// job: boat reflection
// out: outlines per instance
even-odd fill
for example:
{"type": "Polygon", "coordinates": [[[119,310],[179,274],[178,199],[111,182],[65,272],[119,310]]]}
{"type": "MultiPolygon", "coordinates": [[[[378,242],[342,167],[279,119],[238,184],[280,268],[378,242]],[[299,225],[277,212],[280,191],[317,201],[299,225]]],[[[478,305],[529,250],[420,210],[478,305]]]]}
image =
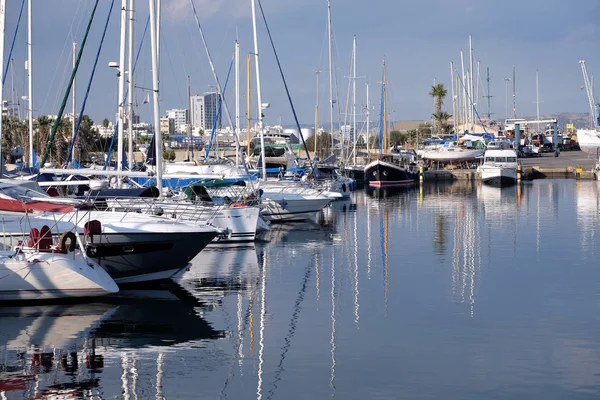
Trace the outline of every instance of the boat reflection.
{"type": "Polygon", "coordinates": [[[192,341],[223,338],[225,333],[212,328],[210,324],[198,315],[198,308],[204,308],[205,304],[188,297],[182,299],[175,288],[171,290],[125,290],[109,299],[118,306],[113,315],[102,322],[93,334],[95,345],[121,349],[125,348],[130,349],[152,346],[172,346],[192,341]]]}
{"type": "Polygon", "coordinates": [[[31,307],[10,307],[0,308],[0,382],[0,398],[93,398],[109,391],[113,385],[103,385],[102,379],[104,375],[110,376],[126,362],[129,376],[135,368],[135,359],[141,350],[146,357],[161,359],[163,350],[173,346],[183,347],[196,346],[199,341],[225,338],[225,332],[216,330],[199,315],[203,303],[180,296],[176,290],[124,290],[117,296],[104,297],[100,302],[84,304],[66,304],[31,307]]]}
{"type": "Polygon", "coordinates": [[[272,227],[270,231],[266,233],[266,237],[269,247],[284,247],[291,248],[289,244],[302,245],[314,248],[321,248],[331,243],[333,239],[334,229],[335,223],[332,223],[330,228],[328,222],[324,226],[316,222],[305,222],[293,224],[278,224],[272,227]]]}

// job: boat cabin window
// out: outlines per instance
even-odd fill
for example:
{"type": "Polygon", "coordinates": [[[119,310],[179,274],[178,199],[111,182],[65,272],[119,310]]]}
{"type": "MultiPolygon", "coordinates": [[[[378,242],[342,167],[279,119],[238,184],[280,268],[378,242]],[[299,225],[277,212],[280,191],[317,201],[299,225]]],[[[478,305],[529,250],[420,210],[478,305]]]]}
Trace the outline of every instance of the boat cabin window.
{"type": "Polygon", "coordinates": [[[516,157],[486,157],[485,160],[487,162],[496,162],[500,163],[501,162],[516,162],[516,157]]]}
{"type": "Polygon", "coordinates": [[[0,187],[0,193],[1,193],[14,199],[26,202],[34,198],[45,197],[49,196],[46,193],[40,192],[29,187],[22,185],[16,185],[10,186],[0,187]]]}

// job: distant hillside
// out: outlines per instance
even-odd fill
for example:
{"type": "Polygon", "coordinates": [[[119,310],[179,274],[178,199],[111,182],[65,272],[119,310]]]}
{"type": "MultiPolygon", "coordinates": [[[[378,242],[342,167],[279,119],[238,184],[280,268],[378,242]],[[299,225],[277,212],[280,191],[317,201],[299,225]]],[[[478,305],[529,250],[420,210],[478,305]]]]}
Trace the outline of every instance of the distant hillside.
{"type": "MultiPolygon", "coordinates": [[[[573,113],[565,112],[552,115],[546,115],[541,117],[541,119],[550,119],[557,118],[558,120],[559,129],[564,130],[567,123],[572,123],[575,129],[589,128],[590,124],[590,118],[589,113],[573,113]]],[[[526,119],[534,120],[536,116],[527,116],[526,119]]]]}

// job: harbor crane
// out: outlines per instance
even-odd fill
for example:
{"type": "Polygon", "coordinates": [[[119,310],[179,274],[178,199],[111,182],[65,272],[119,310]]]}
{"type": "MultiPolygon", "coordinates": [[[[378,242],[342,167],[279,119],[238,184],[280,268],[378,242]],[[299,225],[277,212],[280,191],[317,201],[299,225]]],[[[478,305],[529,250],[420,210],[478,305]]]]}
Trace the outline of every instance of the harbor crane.
{"type": "Polygon", "coordinates": [[[585,60],[579,60],[584,80],[584,84],[586,91],[589,105],[590,109],[590,113],[592,121],[592,127],[599,126],[600,122],[599,120],[600,114],[599,116],[600,105],[595,102],[593,94],[593,90],[592,85],[587,72],[586,64],[585,60]]]}

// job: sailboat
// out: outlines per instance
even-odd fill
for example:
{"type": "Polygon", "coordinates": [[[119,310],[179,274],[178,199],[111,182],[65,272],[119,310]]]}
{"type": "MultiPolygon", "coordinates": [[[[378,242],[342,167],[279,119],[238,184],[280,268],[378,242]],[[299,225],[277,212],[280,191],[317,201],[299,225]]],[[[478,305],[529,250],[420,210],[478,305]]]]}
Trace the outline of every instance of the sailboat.
{"type": "MultiPolygon", "coordinates": [[[[343,174],[358,182],[364,183],[364,164],[365,160],[368,161],[368,149],[367,152],[367,157],[359,160],[357,153],[357,143],[359,136],[357,135],[356,120],[356,40],[356,35],[353,40],[352,65],[352,89],[353,93],[352,98],[352,133],[353,139],[352,160],[346,165],[342,167],[343,174]]],[[[368,108],[368,84],[367,87],[367,127],[368,125],[368,117],[369,113],[368,108]]],[[[368,126],[367,128],[367,133],[365,142],[369,141],[368,132],[368,126]]],[[[368,148],[368,142],[367,144],[367,150],[368,148]]]]}
{"type": "Polygon", "coordinates": [[[379,187],[389,187],[394,186],[409,185],[415,183],[416,174],[409,171],[398,163],[402,160],[396,155],[388,153],[387,124],[387,117],[386,100],[387,96],[386,87],[386,62],[384,57],[383,62],[383,72],[381,102],[380,129],[380,146],[378,159],[368,164],[364,169],[365,180],[367,180],[370,186],[379,187]]]}

